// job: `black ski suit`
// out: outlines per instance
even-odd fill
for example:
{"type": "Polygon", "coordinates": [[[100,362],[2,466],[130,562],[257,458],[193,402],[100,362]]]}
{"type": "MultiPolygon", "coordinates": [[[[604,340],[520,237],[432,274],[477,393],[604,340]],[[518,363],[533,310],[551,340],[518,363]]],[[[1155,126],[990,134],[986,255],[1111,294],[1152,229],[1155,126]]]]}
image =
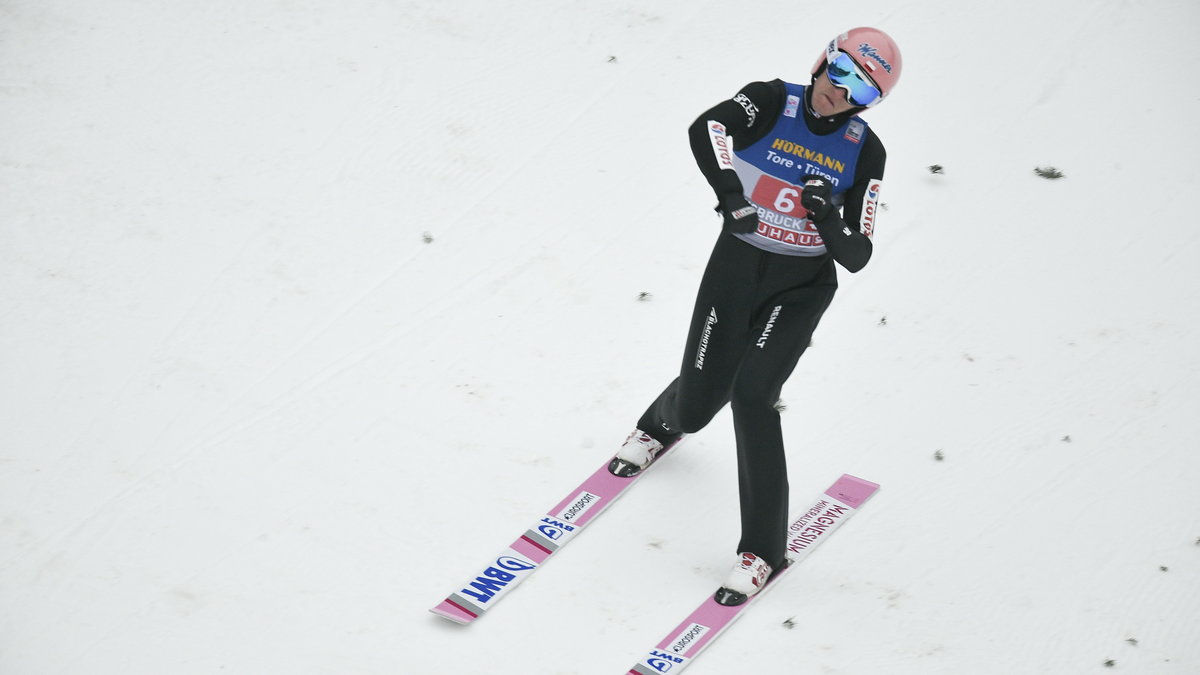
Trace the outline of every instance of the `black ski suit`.
{"type": "MultiPolygon", "coordinates": [[[[763,250],[775,244],[759,241],[780,232],[760,222],[758,234],[735,235],[723,230],[719,236],[700,285],[679,376],[657,397],[641,418],[638,427],[667,445],[681,434],[700,431],[726,403],[731,403],[738,453],[742,536],[736,552],[755,552],[777,570],[783,562],[788,521],[788,481],[779,413],[776,407],[782,387],[810,342],[814,330],[837,290],[835,261],[855,273],[868,262],[879,185],[884,173],[885,153],[882,143],[869,128],[858,141],[861,145],[851,186],[833,200],[841,203],[842,212],[814,225],[824,243],[824,252],[802,255],[763,250]]],[[[734,192],[753,202],[753,186],[745,186],[728,163],[723,164],[709,133],[714,121],[725,128],[736,152],[753,146],[771,133],[781,115],[802,114],[808,133],[816,136],[845,133],[854,111],[828,118],[816,118],[805,100],[797,107],[784,82],[756,82],[701,115],[688,131],[698,165],[720,199],[734,192]]],[[[789,157],[799,163],[795,145],[783,146],[794,151],[789,157]]],[[[810,174],[824,169],[819,165],[805,168],[810,174]]]]}

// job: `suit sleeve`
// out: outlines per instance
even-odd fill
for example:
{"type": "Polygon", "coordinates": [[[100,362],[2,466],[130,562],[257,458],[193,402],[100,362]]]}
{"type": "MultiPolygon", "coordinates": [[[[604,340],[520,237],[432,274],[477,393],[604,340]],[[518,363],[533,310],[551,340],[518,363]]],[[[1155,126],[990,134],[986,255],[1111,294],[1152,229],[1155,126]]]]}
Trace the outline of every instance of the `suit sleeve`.
{"type": "Polygon", "coordinates": [[[828,251],[839,264],[852,273],[860,271],[869,261],[873,251],[872,239],[878,208],[878,198],[886,161],[886,152],[879,138],[869,129],[856,169],[855,181],[845,194],[841,217],[835,212],[824,221],[814,223],[824,242],[828,251]]]}
{"type": "Polygon", "coordinates": [[[689,142],[698,167],[720,200],[724,195],[743,195],[743,187],[733,167],[732,154],[734,147],[741,148],[751,145],[768,132],[778,116],[783,98],[783,82],[777,80],[770,82],[756,82],[746,85],[732,98],[717,104],[699,116],[689,128],[689,142]]]}

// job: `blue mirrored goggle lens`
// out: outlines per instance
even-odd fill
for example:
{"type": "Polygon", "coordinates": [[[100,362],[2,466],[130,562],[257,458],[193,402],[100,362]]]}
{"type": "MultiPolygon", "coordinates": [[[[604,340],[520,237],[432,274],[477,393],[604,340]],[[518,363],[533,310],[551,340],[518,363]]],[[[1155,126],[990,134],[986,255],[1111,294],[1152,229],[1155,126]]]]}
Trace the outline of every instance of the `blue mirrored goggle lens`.
{"type": "Polygon", "coordinates": [[[827,64],[827,74],[830,81],[847,92],[847,100],[853,105],[860,106],[867,106],[881,96],[881,92],[861,70],[848,54],[840,51],[833,62],[827,64]]]}

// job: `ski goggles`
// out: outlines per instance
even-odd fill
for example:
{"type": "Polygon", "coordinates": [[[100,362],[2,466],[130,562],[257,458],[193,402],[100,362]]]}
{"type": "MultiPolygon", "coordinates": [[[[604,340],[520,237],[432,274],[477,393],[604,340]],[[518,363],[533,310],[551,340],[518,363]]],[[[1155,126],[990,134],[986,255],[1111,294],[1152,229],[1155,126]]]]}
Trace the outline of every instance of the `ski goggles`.
{"type": "Polygon", "coordinates": [[[826,73],[831,83],[845,91],[847,101],[854,106],[867,107],[876,102],[882,95],[881,90],[848,54],[839,50],[834,52],[828,52],[826,73]]]}

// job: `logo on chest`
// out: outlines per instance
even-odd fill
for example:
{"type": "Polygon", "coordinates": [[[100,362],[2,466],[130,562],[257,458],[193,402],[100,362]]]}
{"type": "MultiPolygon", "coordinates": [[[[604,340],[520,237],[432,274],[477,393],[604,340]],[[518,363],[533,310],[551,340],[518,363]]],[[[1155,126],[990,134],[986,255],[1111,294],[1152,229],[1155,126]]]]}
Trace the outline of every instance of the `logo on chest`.
{"type": "Polygon", "coordinates": [[[790,158],[782,157],[781,154],[794,156],[804,160],[808,163],[839,173],[845,173],[847,163],[837,158],[788,140],[781,138],[775,138],[768,152],[768,159],[776,163],[782,163],[778,160],[784,160],[794,163],[790,158]]]}
{"type": "Polygon", "coordinates": [[[760,206],[757,234],[785,244],[803,247],[822,247],[824,243],[814,225],[808,218],[808,212],[800,203],[802,188],[769,175],[762,175],[756,183],[749,200],[760,206]]]}

